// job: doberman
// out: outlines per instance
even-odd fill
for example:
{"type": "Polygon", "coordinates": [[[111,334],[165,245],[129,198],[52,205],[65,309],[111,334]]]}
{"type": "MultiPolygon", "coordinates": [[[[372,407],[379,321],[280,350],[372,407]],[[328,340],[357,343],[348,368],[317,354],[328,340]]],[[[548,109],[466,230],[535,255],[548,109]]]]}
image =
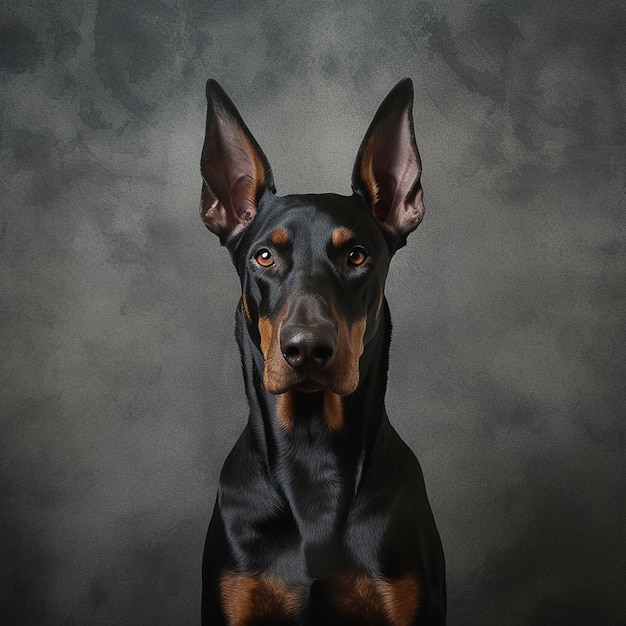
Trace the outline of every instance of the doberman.
{"type": "Polygon", "coordinates": [[[397,84],[382,103],[361,144],[352,175],[353,195],[319,194],[277,196],[269,163],[230,99],[216,81],[208,80],[206,134],[201,158],[202,186],[201,217],[230,253],[241,281],[242,294],[236,315],[236,330],[249,406],[249,421],[222,468],[214,512],[209,526],[203,560],[202,624],[209,625],[361,625],[402,626],[445,623],[446,599],[443,552],[418,461],[388,421],[384,404],[392,323],[383,290],[391,257],[423,219],[421,162],[413,134],[413,83],[406,79],[397,84]]]}

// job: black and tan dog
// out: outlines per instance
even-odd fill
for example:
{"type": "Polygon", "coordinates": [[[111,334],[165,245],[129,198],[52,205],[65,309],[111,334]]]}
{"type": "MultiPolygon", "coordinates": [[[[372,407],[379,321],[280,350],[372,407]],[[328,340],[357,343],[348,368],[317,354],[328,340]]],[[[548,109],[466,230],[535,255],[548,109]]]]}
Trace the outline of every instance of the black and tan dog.
{"type": "Polygon", "coordinates": [[[443,552],[417,459],[390,424],[384,406],[391,324],[383,289],[391,257],[423,219],[421,164],[414,136],[412,114],[413,90],[410,79],[400,82],[383,101],[360,147],[352,176],[353,196],[331,194],[276,196],[270,164],[223,89],[214,81],[207,82],[208,115],[201,165],[203,179],[201,215],[208,228],[217,235],[230,252],[241,280],[242,294],[236,317],[236,334],[242,358],[245,386],[250,410],[248,423],[223,466],[214,513],[208,530],[203,563],[202,624],[238,626],[258,624],[402,626],[445,623],[446,602],[443,552]]]}

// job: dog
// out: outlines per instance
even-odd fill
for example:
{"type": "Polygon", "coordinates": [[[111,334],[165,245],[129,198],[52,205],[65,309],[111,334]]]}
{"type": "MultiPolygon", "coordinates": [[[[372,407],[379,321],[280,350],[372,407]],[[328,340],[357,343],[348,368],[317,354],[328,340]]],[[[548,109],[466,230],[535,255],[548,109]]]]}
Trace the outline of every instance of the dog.
{"type": "Polygon", "coordinates": [[[202,624],[218,626],[279,625],[405,626],[445,624],[446,600],[444,555],[418,461],[390,424],[384,405],[392,322],[383,290],[391,258],[424,218],[421,163],[413,131],[413,83],[407,78],[396,85],[381,104],[361,144],[352,173],[353,195],[319,194],[277,196],[269,162],[229,97],[215,80],[208,80],[206,131],[201,159],[202,187],[200,213],[205,224],[229,251],[241,281],[242,294],[236,314],[236,331],[249,410],[248,423],[224,463],[203,556],[202,624]]]}

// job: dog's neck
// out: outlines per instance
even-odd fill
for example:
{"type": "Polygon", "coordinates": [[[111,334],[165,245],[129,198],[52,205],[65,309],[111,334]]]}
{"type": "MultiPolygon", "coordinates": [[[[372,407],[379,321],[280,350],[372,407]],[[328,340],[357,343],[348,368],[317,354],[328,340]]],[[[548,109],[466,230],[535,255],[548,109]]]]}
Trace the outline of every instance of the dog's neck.
{"type": "Polygon", "coordinates": [[[391,324],[388,308],[385,301],[379,327],[364,349],[360,364],[362,378],[356,391],[352,394],[342,398],[343,420],[341,428],[334,431],[329,428],[323,413],[323,394],[297,394],[292,427],[286,430],[276,414],[277,398],[263,388],[263,356],[245,329],[246,319],[241,307],[237,315],[238,334],[247,395],[250,408],[248,430],[263,465],[278,492],[282,494],[304,537],[313,537],[328,550],[344,525],[352,502],[364,473],[371,462],[372,452],[382,425],[387,419],[384,406],[391,324]]]}

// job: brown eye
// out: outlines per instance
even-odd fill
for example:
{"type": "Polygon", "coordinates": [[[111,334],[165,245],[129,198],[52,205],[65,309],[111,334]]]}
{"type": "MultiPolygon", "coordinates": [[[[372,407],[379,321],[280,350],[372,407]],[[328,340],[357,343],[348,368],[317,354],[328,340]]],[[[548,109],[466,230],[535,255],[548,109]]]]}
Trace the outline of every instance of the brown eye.
{"type": "Polygon", "coordinates": [[[348,258],[348,262],[350,266],[356,267],[360,266],[366,261],[368,257],[368,253],[364,248],[360,246],[356,246],[349,251],[348,258]]]}
{"type": "Polygon", "coordinates": [[[260,266],[265,267],[269,267],[274,264],[274,260],[271,252],[266,248],[262,248],[255,254],[254,259],[260,266]]]}

